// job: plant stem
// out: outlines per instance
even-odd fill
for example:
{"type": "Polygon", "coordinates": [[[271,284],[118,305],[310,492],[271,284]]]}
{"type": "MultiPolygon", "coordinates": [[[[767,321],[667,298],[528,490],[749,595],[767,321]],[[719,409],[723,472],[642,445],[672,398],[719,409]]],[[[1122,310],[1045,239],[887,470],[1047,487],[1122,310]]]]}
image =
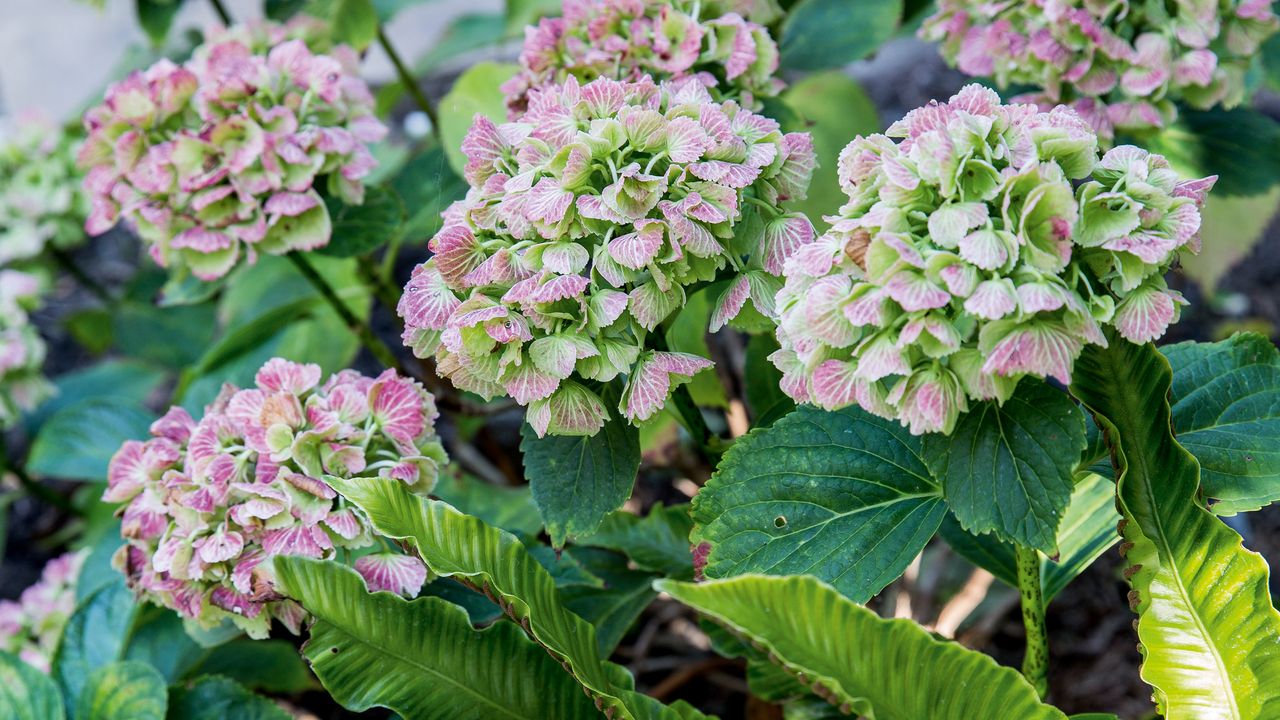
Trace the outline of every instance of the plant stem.
{"type": "Polygon", "coordinates": [[[80,514],[68,499],[31,478],[21,466],[11,461],[8,452],[7,443],[0,436],[0,473],[7,470],[13,474],[28,494],[60,509],[75,514],[80,514]]]}
{"type": "Polygon", "coordinates": [[[403,330],[403,323],[397,312],[401,292],[382,276],[377,265],[371,258],[361,257],[358,261],[358,269],[366,284],[382,304],[392,313],[396,316],[403,330]]]}
{"type": "Polygon", "coordinates": [[[390,41],[383,28],[380,24],[378,30],[378,41],[390,59],[401,83],[410,94],[418,106],[428,117],[432,126],[432,132],[438,142],[441,141],[438,116],[436,110],[408,69],[403,60],[390,41]]]}
{"type": "Polygon", "coordinates": [[[51,246],[50,253],[58,264],[76,280],[80,285],[88,290],[104,304],[110,306],[114,306],[116,302],[115,298],[99,283],[82,270],[65,250],[51,246]]]}
{"type": "Polygon", "coordinates": [[[1048,644],[1041,580],[1041,562],[1039,554],[1035,549],[1016,545],[1015,552],[1022,613],[1026,635],[1026,647],[1022,669],[1023,674],[1042,698],[1047,694],[1048,644]]]}
{"type": "Polygon", "coordinates": [[[230,26],[233,22],[230,15],[223,4],[221,0],[210,0],[210,3],[223,24],[226,26],[230,26]]]}
{"type": "Polygon", "coordinates": [[[402,375],[409,376],[390,348],[375,335],[367,323],[359,319],[340,299],[331,285],[321,276],[304,256],[297,252],[290,252],[287,256],[299,271],[317,290],[353,333],[378,361],[387,367],[396,369],[402,375]]]}

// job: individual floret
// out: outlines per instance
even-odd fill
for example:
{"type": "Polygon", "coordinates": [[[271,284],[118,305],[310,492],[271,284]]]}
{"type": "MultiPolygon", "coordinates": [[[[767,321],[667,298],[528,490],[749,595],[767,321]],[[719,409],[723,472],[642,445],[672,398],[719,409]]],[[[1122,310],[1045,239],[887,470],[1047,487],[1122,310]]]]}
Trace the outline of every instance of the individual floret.
{"type": "Polygon", "coordinates": [[[941,41],[945,58],[967,74],[993,77],[999,85],[1033,85],[1043,91],[1015,99],[1036,102],[1046,109],[1067,102],[1092,124],[1106,141],[1115,129],[1134,130],[1163,127],[1176,117],[1175,103],[1182,102],[1199,109],[1240,104],[1246,96],[1246,76],[1262,42],[1280,27],[1269,0],[1171,0],[1167,2],[1100,2],[1096,0],[1033,0],[1025,2],[990,2],[986,0],[940,0],[938,12],[924,23],[922,36],[941,41]]]}
{"type": "Polygon", "coordinates": [[[280,254],[325,246],[331,238],[331,218],[318,190],[322,181],[327,192],[352,204],[363,201],[363,179],[376,164],[367,144],[383,138],[387,128],[375,117],[372,94],[357,74],[357,57],[346,47],[335,48],[330,55],[313,53],[302,39],[289,39],[286,30],[265,26],[226,32],[196,49],[192,60],[179,67],[166,59],[109,87],[104,104],[91,109],[84,117],[89,136],[80,154],[93,207],[86,226],[91,233],[103,232],[124,217],[150,246],[151,256],[162,266],[187,269],[206,281],[224,276],[242,257],[252,263],[259,253],[280,254]]]}
{"type": "Polygon", "coordinates": [[[430,243],[435,256],[414,271],[398,310],[406,322],[405,342],[420,356],[435,355],[439,371],[460,388],[488,397],[506,394],[528,408],[528,420],[538,434],[595,434],[609,415],[597,389],[623,374],[627,379],[619,410],[635,424],[660,411],[672,388],[713,364],[706,358],[666,350],[646,340],[684,305],[690,292],[718,280],[729,280],[712,316],[712,331],[730,321],[749,303],[769,316],[785,257],[813,238],[813,227],[803,215],[785,210],[785,201],[804,198],[815,160],[808,134],[782,134],[777,123],[730,102],[717,103],[695,79],[657,85],[647,79],[633,83],[600,78],[582,87],[572,76],[565,84],[531,92],[529,112],[520,121],[498,125],[478,115],[466,139],[468,195],[444,212],[444,227],[430,243]]]}
{"type": "Polygon", "coordinates": [[[760,99],[777,95],[785,84],[775,76],[779,59],[778,47],[763,24],[778,14],[772,2],[743,0],[563,0],[562,17],[546,18],[526,29],[519,73],[502,86],[513,120],[527,109],[529,90],[563,82],[572,76],[585,83],[601,77],[636,82],[647,75],[657,81],[695,77],[719,99],[734,99],[749,108],[757,109],[760,99]]]}
{"type": "MultiPolygon", "coordinates": [[[[321,384],[321,368],[276,358],[259,370],[254,388],[239,390],[227,385],[198,422],[177,406],[151,426],[152,440],[126,442],[110,461],[105,501],[122,504],[122,533],[127,542],[115,559],[131,586],[149,599],[208,626],[229,617],[254,637],[264,637],[275,617],[296,633],[304,611],[275,592],[271,559],[278,555],[331,558],[338,548],[361,548],[373,542],[369,526],[325,479],[380,476],[398,479],[421,494],[432,490],[445,455],[433,428],[437,413],[433,398],[417,383],[388,370],[375,380],[346,369],[321,384]]],[[[414,596],[426,577],[419,560],[405,556],[393,563],[368,561],[357,566],[373,589],[392,589],[414,596]],[[386,582],[386,567],[396,568],[394,587],[386,582]]]]}
{"type": "Polygon", "coordinates": [[[43,570],[39,581],[25,589],[17,601],[0,600],[0,651],[15,655],[24,662],[44,672],[49,673],[52,658],[65,626],[76,606],[76,586],[86,555],[85,551],[66,553],[48,562],[43,570]]]}
{"type": "Polygon", "coordinates": [[[970,84],[948,102],[915,109],[883,135],[856,138],[840,156],[839,177],[848,199],[829,232],[796,252],[786,264],[786,284],[777,297],[779,351],[770,357],[784,373],[783,390],[797,400],[833,409],[855,404],[873,413],[899,420],[914,433],[950,432],[970,401],[1007,399],[1022,376],[1050,377],[1069,384],[1074,362],[1086,344],[1106,345],[1102,325],[1112,325],[1127,341],[1141,343],[1159,338],[1176,318],[1183,298],[1166,286],[1163,275],[1183,247],[1197,252],[1201,205],[1215,178],[1181,181],[1162,157],[1131,146],[1117,147],[1098,159],[1097,137],[1087,122],[1065,106],[1046,113],[1031,105],[1002,105],[995,92],[970,84]]]}
{"type": "Polygon", "coordinates": [[[81,186],[83,178],[75,163],[76,141],[54,124],[33,117],[22,120],[11,137],[0,138],[0,265],[34,258],[42,254],[47,247],[66,249],[82,242],[86,238],[83,226],[89,210],[88,198],[81,186]]]}
{"type": "Polygon", "coordinates": [[[46,345],[27,314],[38,305],[42,287],[41,281],[33,275],[12,269],[0,269],[0,428],[5,428],[17,421],[21,412],[32,409],[53,393],[53,387],[44,376],[42,368],[46,353],[46,345]]]}

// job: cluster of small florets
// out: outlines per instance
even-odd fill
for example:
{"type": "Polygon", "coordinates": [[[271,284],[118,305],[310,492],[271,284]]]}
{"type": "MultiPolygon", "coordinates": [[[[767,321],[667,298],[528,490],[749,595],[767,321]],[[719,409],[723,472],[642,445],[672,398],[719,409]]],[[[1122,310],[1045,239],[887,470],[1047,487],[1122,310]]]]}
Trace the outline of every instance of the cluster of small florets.
{"type": "Polygon", "coordinates": [[[63,555],[47,563],[38,582],[25,589],[17,601],[0,600],[0,651],[15,655],[24,662],[47,673],[62,632],[76,606],[76,586],[86,553],[82,551],[63,555]]]}
{"type": "Polygon", "coordinates": [[[325,246],[331,238],[331,219],[316,184],[323,179],[327,192],[353,204],[363,201],[363,179],[376,164],[366,144],[383,138],[387,129],[374,115],[374,99],[357,73],[357,57],[349,48],[337,47],[328,54],[314,54],[297,32],[277,26],[260,25],[221,32],[196,50],[192,59],[180,67],[166,59],[109,87],[104,103],[85,114],[89,136],[80,154],[93,207],[85,228],[96,235],[124,217],[149,244],[152,257],[162,266],[188,269],[200,279],[215,279],[227,273],[242,257],[253,263],[259,253],[279,254],[325,246]]]}
{"type": "Polygon", "coordinates": [[[914,110],[883,134],[856,138],[840,156],[839,177],[849,199],[826,234],[796,252],[787,263],[785,285],[777,298],[779,350],[771,358],[784,373],[783,390],[796,399],[831,409],[856,404],[873,413],[898,419],[914,433],[949,432],[970,401],[1007,399],[1022,376],[1050,377],[1069,384],[1074,361],[1086,344],[1106,345],[1102,325],[1111,325],[1126,340],[1140,344],[1158,338],[1177,317],[1182,297],[1167,287],[1163,275],[1183,247],[1197,252],[1201,205],[1215,178],[1181,182],[1162,157],[1131,146],[1119,146],[1098,159],[1097,137],[1086,121],[1064,106],[1045,114],[1032,105],[1002,105],[995,92],[971,84],[948,102],[914,110]]]}
{"type": "Polygon", "coordinates": [[[784,84],[774,76],[780,60],[777,45],[761,22],[769,22],[774,14],[771,4],[745,0],[564,0],[562,17],[546,18],[527,28],[519,73],[503,86],[513,120],[527,108],[528,90],[561,83],[573,76],[584,83],[602,77],[633,82],[647,76],[657,81],[695,77],[719,99],[734,99],[750,109],[758,106],[758,99],[776,96],[784,84]]]}
{"type": "Polygon", "coordinates": [[[1263,41],[1280,27],[1269,0],[1177,0],[1139,3],[1086,0],[1032,0],[1025,2],[989,2],[985,0],[940,0],[938,12],[924,23],[923,36],[942,41],[943,54],[964,73],[993,78],[999,85],[1028,84],[1044,89],[1040,93],[1016,98],[1050,107],[1059,103],[1069,103],[1107,140],[1115,129],[1136,130],[1166,126],[1176,115],[1176,101],[1204,110],[1217,105],[1236,106],[1245,98],[1246,74],[1263,41]]]}
{"type": "Polygon", "coordinates": [[[17,420],[21,412],[35,407],[52,392],[52,387],[43,374],[42,368],[47,347],[29,318],[28,312],[37,306],[42,289],[42,282],[34,275],[11,269],[0,269],[0,428],[7,427],[17,420]]]}
{"type": "Polygon", "coordinates": [[[628,376],[619,411],[634,423],[658,413],[673,387],[713,363],[702,357],[647,348],[645,338],[684,305],[689,288],[731,277],[712,317],[713,330],[735,318],[750,299],[757,311],[769,315],[784,259],[796,247],[813,239],[813,227],[803,215],[784,211],[783,202],[804,197],[815,162],[808,134],[782,134],[777,123],[730,102],[716,103],[701,84],[692,79],[658,85],[647,79],[632,83],[600,78],[582,87],[572,76],[565,84],[532,91],[529,110],[521,121],[498,125],[478,116],[464,143],[470,192],[444,213],[444,227],[430,243],[435,256],[414,271],[399,309],[406,322],[405,342],[420,356],[435,355],[439,371],[460,388],[488,397],[507,394],[528,408],[528,421],[539,434],[595,434],[609,414],[596,391],[587,385],[628,376]]]}
{"type": "MultiPolygon", "coordinates": [[[[173,408],[151,427],[152,440],[126,442],[111,460],[105,501],[124,504],[122,532],[127,542],[115,559],[133,587],[153,601],[209,626],[229,617],[256,638],[267,634],[274,616],[296,633],[302,617],[301,607],[274,592],[271,557],[282,555],[331,558],[338,548],[361,548],[374,542],[369,527],[326,481],[326,477],[382,476],[401,480],[417,492],[429,492],[446,457],[433,428],[437,413],[432,396],[416,383],[388,371],[374,380],[351,371],[338,372],[321,385],[321,369],[276,358],[259,370],[254,388],[238,390],[228,385],[197,422],[182,408],[173,408]]],[[[373,589],[392,589],[415,595],[425,578],[425,569],[417,559],[394,555],[372,555],[356,564],[373,589]]]]}
{"type": "Polygon", "coordinates": [[[89,202],[81,186],[82,177],[75,165],[76,142],[56,125],[34,118],[21,121],[10,138],[0,138],[0,265],[38,257],[48,246],[67,248],[82,242],[85,236],[83,225],[88,214],[89,202]]]}

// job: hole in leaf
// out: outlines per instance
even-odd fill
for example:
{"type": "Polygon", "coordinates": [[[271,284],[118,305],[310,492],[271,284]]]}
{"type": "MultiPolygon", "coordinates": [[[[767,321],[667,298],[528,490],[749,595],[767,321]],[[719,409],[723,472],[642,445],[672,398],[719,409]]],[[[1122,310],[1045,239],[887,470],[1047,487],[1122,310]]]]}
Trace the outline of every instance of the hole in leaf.
{"type": "Polygon", "coordinates": [[[774,520],[774,524],[776,528],[784,528],[787,524],[787,520],[785,516],[779,515],[774,520]]]}

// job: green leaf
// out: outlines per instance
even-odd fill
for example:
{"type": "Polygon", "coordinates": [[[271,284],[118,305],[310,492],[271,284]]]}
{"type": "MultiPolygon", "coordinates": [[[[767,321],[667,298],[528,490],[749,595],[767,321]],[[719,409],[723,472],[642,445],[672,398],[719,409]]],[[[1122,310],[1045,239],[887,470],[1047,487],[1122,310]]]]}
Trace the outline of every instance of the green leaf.
{"type": "Polygon", "coordinates": [[[0,709],[6,709],[3,717],[7,720],[64,720],[65,713],[58,688],[48,676],[8,653],[0,652],[0,709]]]}
{"type": "Polygon", "coordinates": [[[578,539],[579,544],[609,549],[628,555],[638,568],[678,579],[692,579],[694,575],[689,537],[693,527],[688,505],[664,507],[659,502],[644,518],[622,511],[615,511],[606,516],[595,533],[578,539]]]}
{"type": "Polygon", "coordinates": [[[569,670],[590,695],[599,701],[604,711],[620,718],[701,718],[685,709],[666,708],[635,693],[624,670],[604,663],[598,650],[595,629],[586,621],[562,606],[553,579],[516,537],[463,514],[446,503],[415,495],[398,481],[375,478],[342,479],[330,476],[328,480],[342,496],[359,506],[379,534],[411,543],[434,574],[461,579],[498,599],[512,617],[518,619],[534,639],[569,670]]]}
{"type": "Polygon", "coordinates": [[[174,20],[181,8],[183,0],[136,0],[135,7],[138,21],[153,46],[159,47],[163,45],[174,20]]]}
{"type": "Polygon", "coordinates": [[[142,662],[127,661],[110,664],[94,670],[88,677],[79,699],[75,716],[76,720],[164,720],[168,701],[165,681],[156,670],[142,662]]]}
{"type": "Polygon", "coordinates": [[[256,640],[241,638],[218,646],[209,651],[203,661],[190,672],[188,676],[209,675],[219,675],[232,679],[250,689],[276,694],[292,695],[314,688],[315,681],[292,643],[282,640],[256,640]]]}
{"type": "Polygon", "coordinates": [[[1198,254],[1180,253],[1179,262],[1182,273],[1195,280],[1206,293],[1214,292],[1222,278],[1241,261],[1248,257],[1270,224],[1280,206],[1280,185],[1258,195],[1240,196],[1222,196],[1211,192],[1201,212],[1201,237],[1205,251],[1198,254]]]}
{"type": "Polygon", "coordinates": [[[1213,512],[1224,516],[1260,508],[1280,498],[1280,353],[1268,338],[1252,333],[1242,333],[1217,343],[1182,343],[1162,348],[1172,367],[1173,424],[1180,443],[1198,459],[1201,470],[1201,486],[1213,512]]]}
{"type": "Polygon", "coordinates": [[[425,74],[434,70],[443,63],[466,53],[483,48],[495,46],[502,42],[508,35],[504,18],[497,14],[486,13],[484,14],[465,14],[454,19],[434,45],[414,63],[413,67],[418,74],[425,74]]]}
{"type": "Polygon", "coordinates": [[[707,577],[724,577],[746,573],[814,574],[857,602],[865,602],[902,573],[936,531],[946,510],[938,487],[931,478],[921,454],[920,440],[895,422],[878,418],[857,408],[828,413],[805,405],[766,429],[756,429],[739,439],[725,455],[715,474],[692,501],[694,526],[693,543],[707,559],[703,571],[707,577]]]}
{"type": "Polygon", "coordinates": [[[125,440],[147,438],[154,416],[135,404],[107,398],[85,400],[56,412],[43,425],[33,442],[27,461],[27,470],[38,475],[66,479],[105,481],[110,459],[125,440]]]}
{"type": "Polygon", "coordinates": [[[859,0],[855,3],[844,0],[801,0],[790,11],[783,25],[779,45],[782,67],[792,70],[821,70],[845,65],[865,57],[893,35],[903,14],[903,0],[859,0]]]}
{"type": "Polygon", "coordinates": [[[79,603],[64,629],[52,661],[51,676],[61,689],[68,714],[71,718],[76,719],[76,704],[86,686],[93,671],[117,661],[123,657],[128,636],[138,609],[131,592],[125,585],[121,577],[117,580],[101,587],[79,603]]]}
{"type": "Polygon", "coordinates": [[[853,602],[816,578],[805,576],[779,577],[747,575],[697,584],[663,580],[656,587],[766,649],[776,661],[793,674],[801,675],[842,711],[883,720],[1009,720],[1061,720],[1066,715],[1040,702],[1034,689],[1014,670],[998,665],[993,658],[951,642],[937,639],[908,619],[887,620],[853,602]]]}
{"type": "Polygon", "coordinates": [[[538,20],[544,17],[557,16],[561,14],[562,8],[561,0],[505,0],[508,35],[518,35],[525,26],[537,24],[538,20]]]}
{"type": "Polygon", "coordinates": [[[73,340],[94,356],[103,354],[114,345],[111,313],[103,308],[93,307],[67,313],[60,322],[73,340]]]}
{"type": "Polygon", "coordinates": [[[142,405],[165,379],[165,372],[144,364],[126,360],[108,360],[89,367],[64,374],[53,379],[58,393],[27,416],[27,429],[33,434],[47,419],[57,412],[85,400],[94,399],[107,399],[114,402],[142,405]]]}
{"type": "Polygon", "coordinates": [[[206,651],[187,635],[182,618],[170,609],[147,605],[140,609],[124,655],[124,659],[143,663],[159,672],[166,684],[175,682],[186,675],[201,659],[206,651]]]}
{"type": "MultiPolygon", "coordinates": [[[[1089,473],[1077,482],[1057,535],[1059,560],[1044,559],[1041,565],[1042,589],[1046,604],[1105,551],[1120,539],[1115,528],[1120,517],[1114,508],[1115,488],[1111,480],[1095,473],[1089,473]]],[[[987,570],[1012,587],[1017,587],[1017,571],[1013,545],[1003,541],[991,534],[978,536],[965,531],[952,515],[947,515],[939,532],[954,550],[974,564],[987,570]]]]}
{"type": "Polygon", "coordinates": [[[170,695],[168,720],[290,720],[292,716],[268,699],[255,695],[228,677],[202,677],[188,685],[173,688],[170,695]]]}
{"type": "Polygon", "coordinates": [[[500,89],[501,85],[516,73],[518,67],[513,64],[502,64],[491,62],[481,62],[473,65],[457,78],[452,88],[439,103],[440,132],[448,162],[458,176],[463,177],[466,160],[460,148],[476,114],[481,114],[498,123],[506,121],[505,99],[500,89]]]}
{"type": "Polygon", "coordinates": [[[630,497],[640,464],[640,448],[638,430],[612,413],[603,428],[595,436],[547,436],[539,439],[527,423],[521,426],[521,445],[525,474],[531,487],[533,497],[554,546],[561,547],[569,536],[584,536],[595,532],[606,514],[618,508],[630,497]]]}
{"type": "Polygon", "coordinates": [[[1171,434],[1171,410],[1168,403],[1172,374],[1168,361],[1151,345],[1136,346],[1109,332],[1109,349],[1089,345],[1076,363],[1072,392],[1090,409],[1107,434],[1116,463],[1118,507],[1126,521],[1122,529],[1142,652],[1141,677],[1154,687],[1158,709],[1170,719],[1215,717],[1256,718],[1280,716],[1280,616],[1268,596],[1268,564],[1259,556],[1243,547],[1241,537],[1206,510],[1197,499],[1200,478],[1196,461],[1171,434]]]}
{"type": "MultiPolygon", "coordinates": [[[[721,288],[718,284],[694,293],[688,297],[683,307],[679,309],[666,332],[666,338],[670,350],[694,354],[700,357],[710,357],[711,353],[706,338],[714,298],[718,296],[721,288]]],[[[696,406],[728,408],[728,401],[721,380],[715,372],[697,373],[687,385],[696,406]]]]}
{"type": "Polygon", "coordinates": [[[331,26],[335,42],[344,43],[359,51],[363,51],[378,38],[379,19],[372,0],[333,0],[331,26]]]}
{"type": "Polygon", "coordinates": [[[1041,381],[1025,379],[1002,406],[993,401],[979,403],[961,417],[952,435],[932,434],[924,438],[924,453],[933,475],[940,479],[948,506],[964,528],[975,535],[993,531],[1002,539],[1038,549],[1051,557],[1057,554],[1056,534],[1073,489],[1073,471],[1086,446],[1084,416],[1068,396],[1041,381]]]}
{"type": "Polygon", "coordinates": [[[436,234],[442,223],[440,213],[452,202],[464,196],[468,186],[451,168],[445,152],[437,147],[433,147],[412,158],[391,180],[390,185],[400,196],[409,212],[409,216],[402,230],[403,239],[410,241],[425,241],[436,234]]]}
{"type": "Polygon", "coordinates": [[[203,280],[194,276],[185,268],[173,271],[159,292],[157,305],[161,307],[175,307],[200,304],[211,300],[225,285],[225,277],[212,281],[203,280]]]}
{"type": "Polygon", "coordinates": [[[442,476],[432,494],[465,513],[479,518],[488,524],[524,537],[536,537],[543,529],[529,486],[509,487],[491,485],[472,476],[459,473],[447,473],[442,476]]]}
{"type": "Polygon", "coordinates": [[[377,15],[381,22],[385,23],[391,20],[401,11],[407,8],[430,1],[428,0],[373,0],[373,4],[376,10],[377,15]]]}
{"type": "Polygon", "coordinates": [[[1217,109],[1205,111],[1181,109],[1177,123],[1141,143],[1153,152],[1165,155],[1181,176],[1199,177],[1217,174],[1219,178],[1213,193],[1220,196],[1257,195],[1266,191],[1280,180],[1280,124],[1268,117],[1249,108],[1242,107],[1229,110],[1217,109]]]}
{"type": "Polygon", "coordinates": [[[367,254],[395,238],[400,231],[406,217],[406,209],[399,195],[391,187],[377,186],[367,189],[363,204],[350,205],[333,196],[326,199],[333,225],[332,239],[329,244],[316,251],[320,254],[342,258],[355,257],[367,254]]]}
{"type": "Polygon", "coordinates": [[[643,611],[657,596],[651,585],[658,575],[628,568],[626,557],[618,553],[594,548],[574,547],[564,553],[564,557],[571,557],[586,571],[603,582],[599,588],[583,585],[559,586],[559,596],[568,609],[590,622],[596,629],[597,645],[602,658],[611,655],[643,611]]]}
{"type": "Polygon", "coordinates": [[[598,718],[594,706],[556,662],[532,642],[512,623],[499,623],[482,632],[473,630],[463,609],[431,596],[410,602],[386,591],[369,595],[359,574],[336,563],[281,556],[274,562],[280,589],[300,602],[315,618],[304,653],[324,685],[344,707],[356,711],[385,706],[410,720],[433,718],[452,720],[502,718],[598,718]]]}
{"type": "Polygon", "coordinates": [[[782,416],[794,410],[795,402],[780,390],[781,373],[767,357],[779,348],[775,336],[771,333],[751,336],[746,347],[744,377],[751,379],[745,383],[745,397],[747,405],[752,414],[753,427],[767,427],[782,416]]]}
{"type": "Polygon", "coordinates": [[[146,361],[174,369],[182,369],[195,362],[211,340],[216,326],[213,307],[207,304],[162,308],[131,301],[123,303],[111,317],[114,348],[125,357],[146,361]]]}
{"type": "Polygon", "coordinates": [[[878,132],[882,126],[874,104],[858,83],[837,70],[810,75],[783,92],[782,99],[794,114],[794,119],[783,125],[788,132],[811,132],[818,163],[806,199],[792,204],[811,219],[821,232],[827,226],[823,216],[834,215],[847,200],[838,183],[837,158],[844,147],[857,136],[878,132]]]}

